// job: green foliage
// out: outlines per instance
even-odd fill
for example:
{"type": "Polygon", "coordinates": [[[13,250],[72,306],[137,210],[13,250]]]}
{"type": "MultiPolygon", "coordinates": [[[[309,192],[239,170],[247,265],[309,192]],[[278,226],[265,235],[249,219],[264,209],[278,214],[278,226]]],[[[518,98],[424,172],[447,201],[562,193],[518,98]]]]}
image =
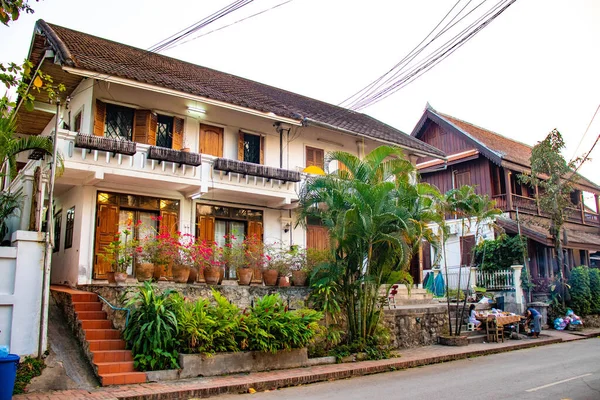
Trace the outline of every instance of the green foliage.
{"type": "Polygon", "coordinates": [[[33,357],[27,356],[19,365],[17,371],[14,389],[13,390],[13,395],[22,394],[26,392],[25,389],[26,387],[34,377],[41,375],[43,369],[46,367],[44,361],[33,357]]]}
{"type": "Polygon", "coordinates": [[[590,288],[590,281],[589,268],[586,266],[580,266],[572,269],[569,281],[571,288],[570,292],[571,298],[569,304],[573,310],[577,315],[587,315],[591,313],[592,299],[592,294],[590,288]]]}
{"type": "Polygon", "coordinates": [[[331,247],[331,261],[326,268],[333,273],[328,283],[318,283],[323,291],[330,291],[327,296],[335,294],[336,302],[343,311],[348,333],[348,340],[355,341],[372,336],[380,320],[382,305],[378,298],[380,285],[388,282],[392,272],[407,269],[410,260],[422,239],[436,240],[428,224],[437,217],[433,206],[439,193],[431,185],[414,183],[414,168],[404,157],[400,149],[382,145],[361,159],[349,153],[335,152],[327,155],[327,162],[336,161],[343,163],[347,168],[324,176],[313,177],[307,180],[300,195],[299,222],[303,223],[310,219],[319,219],[329,231],[331,247]]]}
{"type": "Polygon", "coordinates": [[[8,27],[9,22],[16,21],[23,12],[33,14],[34,11],[29,4],[27,0],[2,0],[0,3],[0,22],[8,27]]]}
{"type": "Polygon", "coordinates": [[[478,244],[474,249],[475,265],[482,270],[489,271],[507,270],[513,265],[523,263],[523,253],[525,248],[526,238],[518,235],[510,236],[506,234],[502,234],[493,240],[485,240],[478,244]]]}
{"type": "Polygon", "coordinates": [[[378,328],[379,334],[365,340],[356,341],[346,345],[337,346],[331,350],[330,349],[329,355],[335,357],[337,364],[341,362],[343,358],[351,355],[360,353],[364,354],[364,359],[369,360],[389,359],[391,355],[390,351],[387,345],[389,341],[389,332],[383,333],[384,328],[380,325],[378,328]]]}
{"type": "Polygon", "coordinates": [[[318,323],[323,317],[323,313],[313,310],[305,309],[289,311],[277,293],[260,298],[251,309],[242,318],[247,329],[247,339],[243,344],[245,349],[253,351],[272,352],[288,349],[305,347],[314,337],[318,329],[318,323]]]}
{"type": "Polygon", "coordinates": [[[595,314],[600,314],[600,270],[594,268],[590,268],[589,271],[590,284],[591,298],[591,312],[595,314]]]}
{"type": "Polygon", "coordinates": [[[176,315],[179,302],[178,297],[171,289],[158,294],[155,289],[149,282],[145,282],[143,286],[139,287],[133,298],[125,306],[132,309],[129,322],[124,332],[124,337],[134,356],[135,366],[142,371],[178,368],[177,360],[178,334],[178,325],[176,315]]]}
{"type": "Polygon", "coordinates": [[[8,232],[8,220],[11,216],[15,215],[16,211],[20,209],[21,201],[21,193],[19,192],[14,193],[4,192],[0,192],[0,241],[2,241],[8,232]]]}

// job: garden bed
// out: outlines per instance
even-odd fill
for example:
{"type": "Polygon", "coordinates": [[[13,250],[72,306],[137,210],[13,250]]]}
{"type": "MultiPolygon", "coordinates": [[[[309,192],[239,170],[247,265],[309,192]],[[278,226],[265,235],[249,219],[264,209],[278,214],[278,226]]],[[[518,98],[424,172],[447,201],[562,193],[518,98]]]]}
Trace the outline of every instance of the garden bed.
{"type": "Polygon", "coordinates": [[[468,344],[468,336],[455,336],[441,335],[439,336],[438,337],[438,342],[440,345],[453,346],[467,346],[468,344]]]}

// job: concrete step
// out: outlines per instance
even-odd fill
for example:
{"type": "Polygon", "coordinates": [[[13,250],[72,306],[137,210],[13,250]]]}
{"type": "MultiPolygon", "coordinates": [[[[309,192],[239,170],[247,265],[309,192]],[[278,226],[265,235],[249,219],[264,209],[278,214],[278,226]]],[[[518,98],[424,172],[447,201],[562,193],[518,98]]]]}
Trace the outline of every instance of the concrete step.
{"type": "Polygon", "coordinates": [[[126,372],[124,373],[118,373],[104,374],[100,375],[100,378],[102,386],[115,385],[146,383],[146,374],[142,372],[126,372]]]}
{"type": "Polygon", "coordinates": [[[102,304],[98,301],[94,301],[96,302],[73,302],[73,307],[76,312],[83,311],[102,311],[102,304]]]}
{"type": "Polygon", "coordinates": [[[126,344],[124,340],[119,339],[115,340],[88,340],[89,346],[90,351],[94,352],[95,351],[124,350],[126,349],[126,344]]]}
{"type": "Polygon", "coordinates": [[[82,292],[78,292],[76,293],[72,293],[71,295],[72,303],[87,302],[98,302],[99,300],[98,296],[94,293],[82,292]]]}
{"type": "Polygon", "coordinates": [[[104,311],[78,311],[80,312],[76,312],[77,319],[81,321],[90,320],[106,320],[107,318],[107,313],[104,311]]]}
{"type": "Polygon", "coordinates": [[[114,329],[85,329],[85,337],[87,341],[94,340],[106,340],[121,339],[121,331],[114,329]]]}
{"type": "Polygon", "coordinates": [[[97,363],[110,362],[116,362],[133,361],[133,357],[130,350],[111,350],[107,351],[93,351],[93,362],[97,364],[97,363]]]}
{"type": "Polygon", "coordinates": [[[83,320],[81,321],[80,321],[83,329],[85,330],[94,329],[113,329],[113,327],[111,321],[107,320],[83,320]]]}
{"type": "Polygon", "coordinates": [[[103,362],[95,363],[97,369],[98,375],[108,374],[112,374],[130,372],[135,372],[134,365],[133,361],[123,361],[121,362],[103,362]]]}

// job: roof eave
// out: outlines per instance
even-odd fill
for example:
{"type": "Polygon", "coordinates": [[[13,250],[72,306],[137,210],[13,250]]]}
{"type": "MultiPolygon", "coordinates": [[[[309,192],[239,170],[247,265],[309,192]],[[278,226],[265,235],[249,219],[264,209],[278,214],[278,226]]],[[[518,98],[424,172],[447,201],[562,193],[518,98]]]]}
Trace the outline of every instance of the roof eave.
{"type": "Polygon", "coordinates": [[[67,47],[54,31],[43,19],[39,19],[36,23],[36,28],[45,36],[55,51],[55,53],[58,57],[62,65],[66,65],[72,67],[76,65],[71,53],[67,47]]]}

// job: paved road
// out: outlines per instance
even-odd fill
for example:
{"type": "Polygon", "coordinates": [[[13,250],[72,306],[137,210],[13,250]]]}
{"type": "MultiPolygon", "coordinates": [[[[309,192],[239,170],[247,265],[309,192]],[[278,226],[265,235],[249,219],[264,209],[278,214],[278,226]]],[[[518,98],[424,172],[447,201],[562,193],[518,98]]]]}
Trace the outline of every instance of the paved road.
{"type": "Polygon", "coordinates": [[[417,400],[466,399],[548,399],[600,400],[600,339],[585,340],[540,347],[405,370],[343,380],[283,389],[271,392],[251,394],[219,396],[217,400],[292,399],[330,399],[350,400],[367,399],[380,400],[403,399],[417,400]]]}

